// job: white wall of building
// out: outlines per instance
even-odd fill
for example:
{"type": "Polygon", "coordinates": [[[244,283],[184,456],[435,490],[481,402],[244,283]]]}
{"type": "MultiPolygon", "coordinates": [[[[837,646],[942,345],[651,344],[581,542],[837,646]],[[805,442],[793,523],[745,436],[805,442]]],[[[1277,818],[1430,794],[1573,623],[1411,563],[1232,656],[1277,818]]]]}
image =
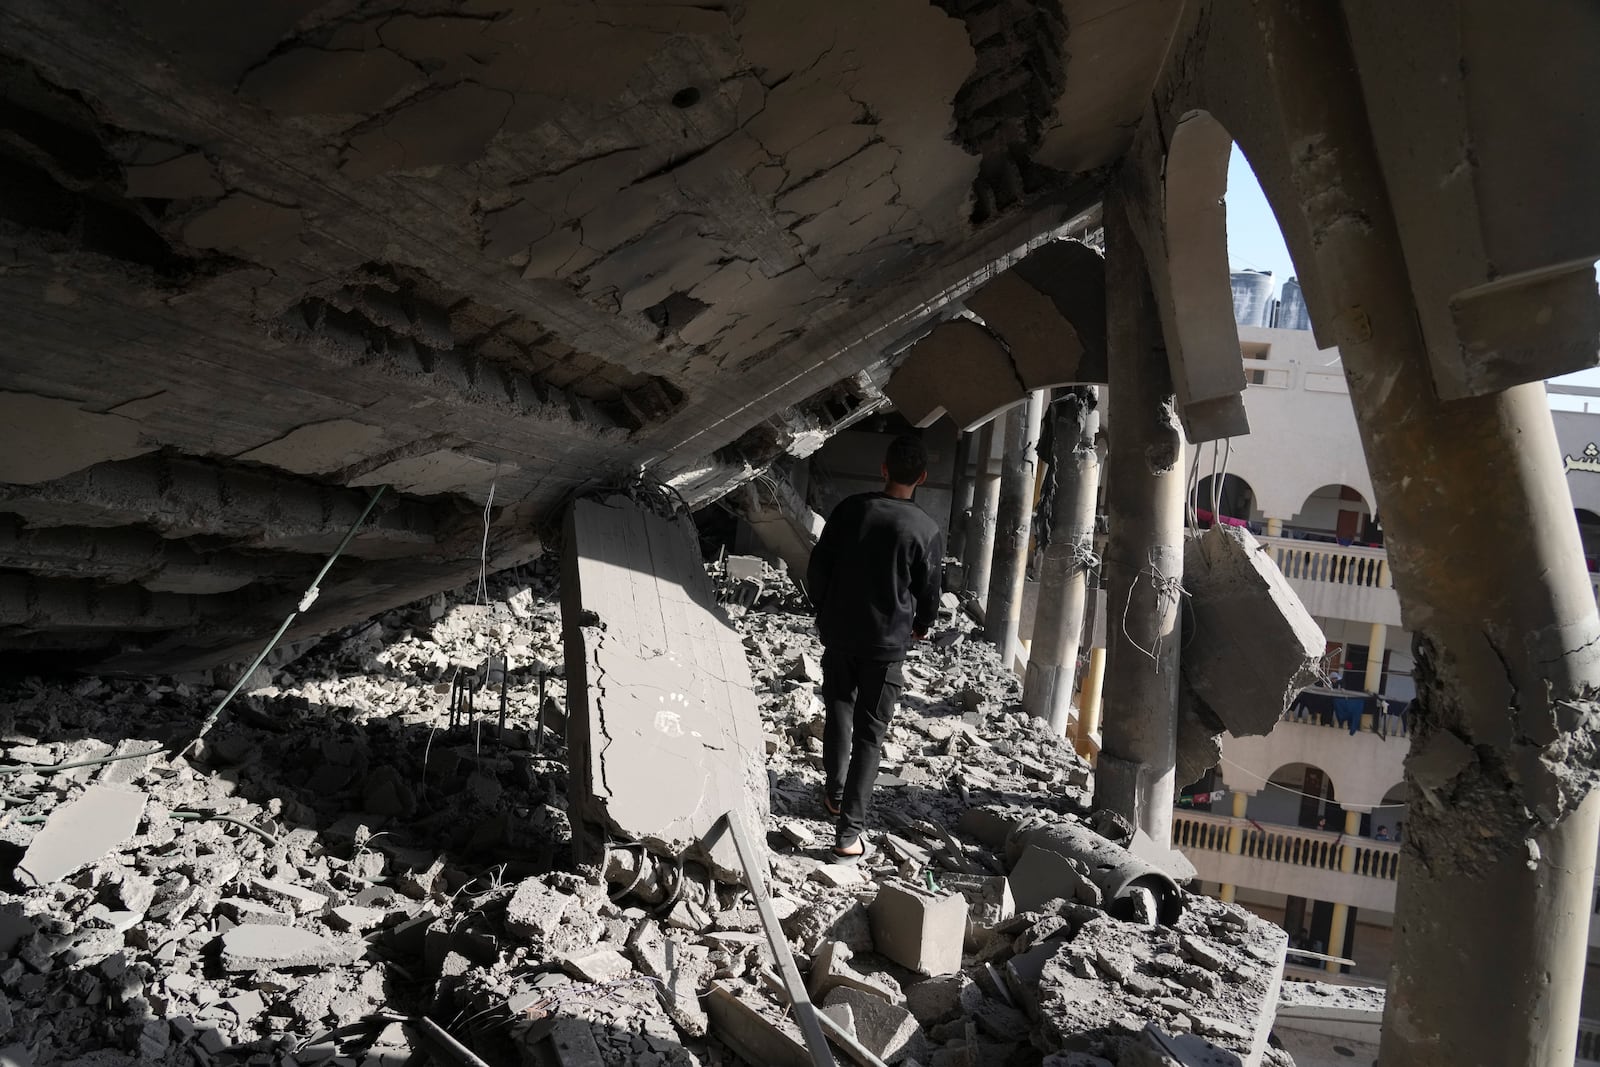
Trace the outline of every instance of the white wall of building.
{"type": "MultiPolygon", "coordinates": [[[[1226,471],[1244,478],[1253,489],[1258,509],[1266,516],[1291,521],[1305,509],[1307,500],[1325,486],[1347,485],[1361,493],[1370,512],[1374,498],[1337,349],[1319,350],[1310,331],[1239,327],[1246,354],[1266,357],[1246,360],[1247,380],[1251,381],[1244,398],[1251,434],[1233,440],[1226,471]]],[[[1321,528],[1332,529],[1333,509],[1319,501],[1312,504],[1317,519],[1329,519],[1321,528]]],[[[1210,475],[1209,450],[1202,450],[1200,475],[1210,475]]],[[[1346,510],[1358,510],[1353,502],[1346,502],[1346,510]]]]}

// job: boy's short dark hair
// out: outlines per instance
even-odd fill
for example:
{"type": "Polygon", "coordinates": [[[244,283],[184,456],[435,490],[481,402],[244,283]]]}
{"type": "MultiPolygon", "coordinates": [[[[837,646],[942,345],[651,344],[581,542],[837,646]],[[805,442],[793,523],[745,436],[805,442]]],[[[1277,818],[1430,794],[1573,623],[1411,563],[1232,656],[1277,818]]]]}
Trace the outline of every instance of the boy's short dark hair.
{"type": "Polygon", "coordinates": [[[890,444],[886,453],[884,462],[889,480],[899,485],[915,485],[926,472],[928,457],[926,448],[920,436],[909,433],[898,435],[890,444]]]}

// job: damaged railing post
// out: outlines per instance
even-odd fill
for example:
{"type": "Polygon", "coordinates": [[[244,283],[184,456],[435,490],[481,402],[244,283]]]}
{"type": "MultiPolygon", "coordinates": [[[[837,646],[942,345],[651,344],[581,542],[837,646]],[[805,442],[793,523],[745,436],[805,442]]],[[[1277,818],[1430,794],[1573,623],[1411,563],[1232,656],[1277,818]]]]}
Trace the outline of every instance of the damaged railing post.
{"type": "MultiPolygon", "coordinates": [[[[1407,627],[1413,632],[1419,708],[1413,712],[1406,775],[1410,803],[1402,847],[1406,860],[1395,907],[1396,953],[1385,1010],[1381,1063],[1417,1067],[1469,1064],[1541,1067],[1574,1062],[1600,824],[1597,687],[1600,683],[1600,627],[1544,389],[1537,383],[1446,402],[1437,393],[1388,180],[1379,160],[1343,16],[1333,7],[1271,3],[1255,8],[1275,57],[1267,76],[1284,119],[1283,143],[1296,147],[1293,200],[1274,206],[1303,215],[1315,272],[1311,313],[1339,346],[1407,627]]],[[[1478,233],[1485,221],[1469,211],[1455,222],[1461,234],[1478,233]]],[[[1540,312],[1558,321],[1573,311],[1557,301],[1540,312]]]]}
{"type": "Polygon", "coordinates": [[[1019,628],[1032,522],[1033,501],[1038,469],[1038,446],[1046,396],[1042,389],[1032,392],[1025,407],[1011,411],[1007,424],[993,557],[985,616],[985,637],[999,648],[1002,665],[1011,670],[1020,656],[1019,628]]]}
{"type": "Polygon", "coordinates": [[[1039,594],[1022,703],[1029,714],[1046,719],[1057,735],[1066,735],[1072,706],[1073,684],[1084,620],[1090,570],[1096,569],[1093,548],[1095,506],[1098,493],[1100,465],[1094,441],[1098,425],[1096,390],[1089,386],[1073,387],[1052,406],[1054,453],[1050,458],[1055,491],[1049,544],[1044,547],[1039,576],[1039,594]]]}
{"type": "Polygon", "coordinates": [[[1109,381],[1107,503],[1110,537],[1105,557],[1108,656],[1101,747],[1097,765],[1095,804],[1120,813],[1162,845],[1169,843],[1175,775],[1180,638],[1179,625],[1183,555],[1182,530],[1184,437],[1177,420],[1174,390],[1145,261],[1127,221],[1119,194],[1112,193],[1105,206],[1109,381]]]}
{"type": "Polygon", "coordinates": [[[993,467],[994,436],[1002,429],[1007,418],[1017,416],[1001,413],[984,425],[979,433],[975,459],[974,494],[965,541],[964,574],[963,590],[981,599],[987,597],[995,542],[996,518],[1000,488],[1000,475],[993,467]]]}

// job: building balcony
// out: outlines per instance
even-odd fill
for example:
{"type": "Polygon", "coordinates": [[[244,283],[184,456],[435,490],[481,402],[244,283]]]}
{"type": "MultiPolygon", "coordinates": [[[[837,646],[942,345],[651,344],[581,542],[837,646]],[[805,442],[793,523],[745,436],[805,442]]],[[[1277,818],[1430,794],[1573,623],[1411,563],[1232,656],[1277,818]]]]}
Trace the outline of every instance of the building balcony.
{"type": "Polygon", "coordinates": [[[1301,599],[1309,613],[1318,618],[1348,619],[1401,627],[1400,603],[1391,580],[1385,551],[1380,548],[1349,546],[1271,536],[1259,536],[1259,540],[1301,599]]]}
{"type": "Polygon", "coordinates": [[[1578,1038],[1578,1050],[1576,1060],[1576,1067],[1600,1067],[1600,1019],[1580,1019],[1578,1038]]]}
{"type": "Polygon", "coordinates": [[[1386,912],[1394,911],[1400,849],[1398,844],[1285,825],[1259,824],[1251,820],[1196,811],[1176,810],[1173,822],[1173,844],[1195,865],[1199,879],[1303,898],[1334,901],[1386,912]],[[1235,833],[1237,851],[1230,850],[1230,841],[1235,833]],[[1342,869],[1348,851],[1350,871],[1342,869]]]}

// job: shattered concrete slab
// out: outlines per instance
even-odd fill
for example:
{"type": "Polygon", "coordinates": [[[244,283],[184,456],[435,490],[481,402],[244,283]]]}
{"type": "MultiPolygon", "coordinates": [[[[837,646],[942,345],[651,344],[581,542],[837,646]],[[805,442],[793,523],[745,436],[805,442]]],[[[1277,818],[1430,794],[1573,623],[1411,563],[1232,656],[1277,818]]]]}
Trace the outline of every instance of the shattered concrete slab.
{"type": "Polygon", "coordinates": [[[769,807],[763,735],[742,642],[721,611],[701,560],[694,525],[685,515],[668,519],[619,496],[604,501],[580,500],[572,506],[565,528],[562,605],[570,700],[571,800],[576,820],[618,838],[641,841],[662,855],[702,855],[721,879],[738,880],[742,869],[730,838],[717,825],[726,812],[737,812],[747,826],[765,826],[769,807]]]}
{"type": "Polygon", "coordinates": [[[23,884],[42,885],[58,881],[82,867],[97,861],[134,835],[144,812],[146,797],[142,791],[95,784],[78,797],[53,811],[41,831],[34,837],[17,868],[17,877],[23,884]]]}
{"type": "Polygon", "coordinates": [[[1184,583],[1189,610],[1185,612],[1183,674],[1196,695],[1234,736],[1265,735],[1274,727],[1296,692],[1315,681],[1326,643],[1324,636],[1273,560],[1253,537],[1240,528],[1219,524],[1185,544],[1184,583]]]}
{"type": "Polygon", "coordinates": [[[360,942],[340,941],[318,935],[307,930],[287,926],[264,924],[245,924],[230,929],[221,937],[221,961],[224,969],[230,971],[316,967],[352,962],[362,954],[363,946],[360,942]]]}

